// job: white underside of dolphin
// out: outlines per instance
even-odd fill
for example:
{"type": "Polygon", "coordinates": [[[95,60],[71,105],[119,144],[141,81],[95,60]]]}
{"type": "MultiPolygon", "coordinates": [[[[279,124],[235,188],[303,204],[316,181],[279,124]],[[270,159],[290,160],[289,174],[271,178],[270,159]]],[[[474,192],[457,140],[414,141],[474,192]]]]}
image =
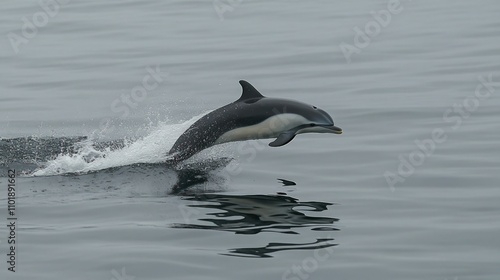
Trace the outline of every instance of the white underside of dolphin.
{"type": "MultiPolygon", "coordinates": [[[[310,124],[309,120],[298,114],[285,113],[283,114],[279,114],[268,118],[262,122],[254,125],[233,129],[224,133],[214,143],[214,145],[230,142],[260,139],[276,138],[281,134],[294,128],[310,124]]],[[[315,126],[313,127],[308,127],[302,128],[294,132],[294,135],[305,133],[336,133],[331,130],[320,126],[315,126]]]]}

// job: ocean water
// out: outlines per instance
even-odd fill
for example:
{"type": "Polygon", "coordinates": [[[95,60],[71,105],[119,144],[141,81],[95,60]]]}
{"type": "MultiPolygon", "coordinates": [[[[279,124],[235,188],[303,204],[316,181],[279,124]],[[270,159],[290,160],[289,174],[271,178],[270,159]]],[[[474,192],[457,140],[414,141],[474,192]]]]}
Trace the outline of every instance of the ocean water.
{"type": "Polygon", "coordinates": [[[497,280],[500,276],[500,173],[500,36],[499,1],[270,1],[51,1],[10,1],[3,3],[0,21],[0,159],[0,279],[303,279],[364,279],[497,280]],[[303,134],[281,148],[268,147],[269,139],[219,145],[201,153],[177,167],[165,166],[166,153],[186,128],[209,111],[236,100],[241,95],[240,78],[249,81],[266,96],[295,99],[321,107],[332,115],[337,125],[345,130],[343,135],[303,134]],[[8,178],[10,169],[15,169],[15,211],[9,215],[8,178]],[[15,240],[15,261],[10,263],[10,241],[15,240]],[[7,226],[15,220],[14,232],[7,226]]]}

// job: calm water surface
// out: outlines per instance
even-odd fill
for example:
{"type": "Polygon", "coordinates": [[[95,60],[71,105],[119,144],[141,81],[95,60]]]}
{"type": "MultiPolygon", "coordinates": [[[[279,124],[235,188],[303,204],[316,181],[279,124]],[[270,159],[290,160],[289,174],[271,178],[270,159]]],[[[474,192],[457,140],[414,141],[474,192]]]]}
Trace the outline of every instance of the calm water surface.
{"type": "Polygon", "coordinates": [[[499,161],[500,51],[500,3],[496,1],[354,1],[343,3],[332,1],[71,1],[43,8],[37,1],[11,1],[4,3],[0,20],[0,218],[1,279],[419,279],[495,279],[500,279],[499,161]],[[249,80],[266,96],[296,99],[316,105],[332,114],[336,124],[344,129],[344,135],[302,134],[282,148],[267,147],[268,140],[227,144],[205,151],[176,169],[162,165],[166,152],[182,132],[206,112],[236,100],[240,94],[239,79],[249,80]],[[7,169],[16,168],[16,273],[8,271],[7,169]]]}

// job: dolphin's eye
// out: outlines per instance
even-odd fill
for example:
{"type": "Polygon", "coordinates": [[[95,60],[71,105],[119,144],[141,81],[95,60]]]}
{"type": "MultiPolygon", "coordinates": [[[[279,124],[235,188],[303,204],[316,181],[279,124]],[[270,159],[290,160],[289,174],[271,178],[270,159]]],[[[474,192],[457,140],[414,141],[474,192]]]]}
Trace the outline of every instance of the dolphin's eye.
{"type": "Polygon", "coordinates": [[[316,126],[316,124],[312,123],[309,125],[312,127],[316,126]]]}
{"type": "Polygon", "coordinates": [[[312,109],[317,109],[317,107],[315,106],[311,106],[314,108],[312,109]]]}

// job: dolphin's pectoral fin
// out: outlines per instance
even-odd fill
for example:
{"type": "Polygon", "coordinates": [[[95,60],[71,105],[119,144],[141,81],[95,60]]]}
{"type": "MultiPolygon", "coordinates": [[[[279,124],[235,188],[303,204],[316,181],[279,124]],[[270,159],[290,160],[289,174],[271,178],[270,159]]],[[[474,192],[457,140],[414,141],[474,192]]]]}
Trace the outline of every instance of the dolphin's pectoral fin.
{"type": "Polygon", "coordinates": [[[270,143],[269,142],[269,146],[274,147],[282,146],[285,145],[291,141],[292,141],[296,134],[295,135],[295,131],[288,131],[281,133],[277,138],[277,139],[270,143]]]}

